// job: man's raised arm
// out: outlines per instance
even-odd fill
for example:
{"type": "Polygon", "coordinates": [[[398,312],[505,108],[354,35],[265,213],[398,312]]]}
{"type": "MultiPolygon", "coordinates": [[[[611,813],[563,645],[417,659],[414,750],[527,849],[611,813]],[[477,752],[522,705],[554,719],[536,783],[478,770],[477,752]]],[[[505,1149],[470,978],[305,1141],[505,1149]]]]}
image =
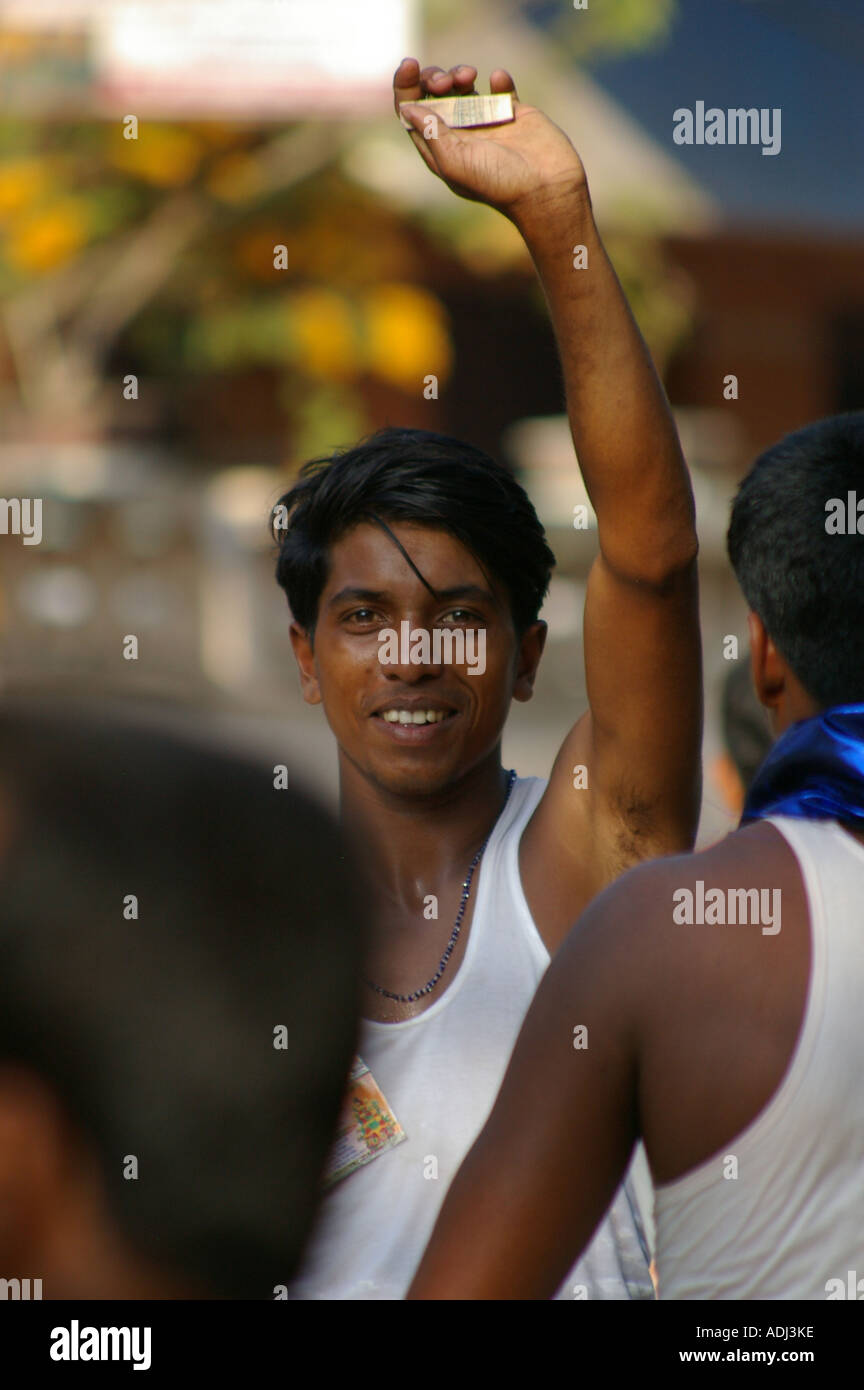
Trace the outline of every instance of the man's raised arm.
{"type": "MultiPolygon", "coordinates": [[[[590,712],[579,719],[563,743],[546,792],[523,841],[523,878],[530,903],[564,930],[600,888],[627,865],[647,856],[691,847],[698,819],[702,706],[694,509],[689,478],[666,396],[595,226],[584,168],[568,137],[541,112],[519,101],[510,74],[498,69],[491,75],[491,91],[513,91],[514,121],[466,130],[432,127],[414,107],[411,137],[425,161],[458,195],[495,206],[518,227],[535,262],[548,301],[562,365],[570,425],[585,484],[598,518],[599,554],[589,576],[584,625],[585,664],[590,712]],[[549,884],[548,845],[557,845],[560,861],[554,885],[549,884]],[[587,787],[574,790],[573,767],[587,769],[587,787]]],[[[472,91],[476,69],[423,70],[410,58],[396,71],[396,102],[472,91]]]]}

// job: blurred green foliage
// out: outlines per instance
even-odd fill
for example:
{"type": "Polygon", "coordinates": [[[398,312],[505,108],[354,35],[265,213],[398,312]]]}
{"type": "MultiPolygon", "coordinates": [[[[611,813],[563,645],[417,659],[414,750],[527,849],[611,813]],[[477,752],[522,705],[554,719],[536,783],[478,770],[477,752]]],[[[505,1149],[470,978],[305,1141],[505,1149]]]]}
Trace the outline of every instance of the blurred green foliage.
{"type": "MultiPolygon", "coordinates": [[[[569,54],[580,60],[643,49],[662,40],[668,32],[678,8],[678,0],[588,0],[587,8],[576,10],[571,0],[496,0],[488,5],[491,23],[513,15],[522,15],[540,27],[569,54]]],[[[424,17],[431,34],[445,30],[461,19],[465,9],[465,0],[424,0],[424,17]]],[[[477,0],[470,0],[473,15],[478,5],[477,0]]]]}
{"type": "MultiPolygon", "coordinates": [[[[119,121],[32,119],[7,114],[0,118],[0,343],[0,394],[45,411],[54,408],[57,379],[83,410],[104,390],[107,364],[127,356],[143,372],[162,378],[269,367],[280,375],[288,426],[302,453],[315,450],[325,435],[348,438],[372,426],[363,406],[363,384],[371,377],[395,390],[415,391],[426,372],[436,372],[443,386],[453,366],[448,321],[422,258],[424,243],[460,260],[470,273],[491,277],[519,265],[528,276],[527,256],[510,224],[483,208],[456,199],[408,215],[348,177],[339,167],[343,138],[337,123],[296,127],[229,121],[142,121],[133,140],[119,121]],[[279,246],[285,247],[285,269],[273,263],[279,246]]],[[[663,37],[675,13],[675,0],[590,0],[587,11],[534,0],[488,4],[489,19],[508,11],[542,24],[551,44],[578,58],[642,46],[663,37]]],[[[686,293],[663,266],[657,240],[621,237],[610,248],[641,325],[660,363],[687,325],[686,293]]],[[[433,33],[458,18],[462,0],[428,0],[424,14],[433,33]]]]}

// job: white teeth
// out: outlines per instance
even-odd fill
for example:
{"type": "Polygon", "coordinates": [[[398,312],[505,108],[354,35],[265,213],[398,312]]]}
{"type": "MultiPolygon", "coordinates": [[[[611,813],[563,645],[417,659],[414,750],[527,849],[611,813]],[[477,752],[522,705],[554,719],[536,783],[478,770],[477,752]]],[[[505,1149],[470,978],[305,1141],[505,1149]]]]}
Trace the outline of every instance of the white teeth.
{"type": "Polygon", "coordinates": [[[447,717],[447,712],[442,710],[419,710],[389,709],[381,712],[381,717],[387,722],[405,725],[411,724],[420,725],[440,722],[447,717]]]}

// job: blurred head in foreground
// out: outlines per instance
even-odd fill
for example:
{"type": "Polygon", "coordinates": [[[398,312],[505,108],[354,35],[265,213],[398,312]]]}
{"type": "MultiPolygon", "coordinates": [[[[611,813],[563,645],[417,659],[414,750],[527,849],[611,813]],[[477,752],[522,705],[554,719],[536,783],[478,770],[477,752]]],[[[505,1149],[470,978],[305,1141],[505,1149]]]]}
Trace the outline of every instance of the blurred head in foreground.
{"type": "Polygon", "coordinates": [[[269,1298],[292,1278],[315,1212],[320,1180],[354,1046],[357,974],[365,933],[336,826],[301,793],[274,788],[274,771],[187,736],[119,718],[70,715],[44,703],[31,709],[0,703],[0,1213],[0,1278],[42,1279],[44,1298],[269,1298]]]}

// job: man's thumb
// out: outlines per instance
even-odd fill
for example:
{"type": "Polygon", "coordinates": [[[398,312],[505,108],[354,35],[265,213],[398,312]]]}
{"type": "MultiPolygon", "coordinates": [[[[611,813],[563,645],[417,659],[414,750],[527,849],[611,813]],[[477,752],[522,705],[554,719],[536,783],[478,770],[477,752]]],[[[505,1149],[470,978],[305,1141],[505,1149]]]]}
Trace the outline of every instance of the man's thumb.
{"type": "Polygon", "coordinates": [[[428,139],[437,139],[440,132],[449,131],[449,127],[440,115],[422,103],[405,103],[400,105],[400,116],[410,123],[410,127],[428,139]]]}

